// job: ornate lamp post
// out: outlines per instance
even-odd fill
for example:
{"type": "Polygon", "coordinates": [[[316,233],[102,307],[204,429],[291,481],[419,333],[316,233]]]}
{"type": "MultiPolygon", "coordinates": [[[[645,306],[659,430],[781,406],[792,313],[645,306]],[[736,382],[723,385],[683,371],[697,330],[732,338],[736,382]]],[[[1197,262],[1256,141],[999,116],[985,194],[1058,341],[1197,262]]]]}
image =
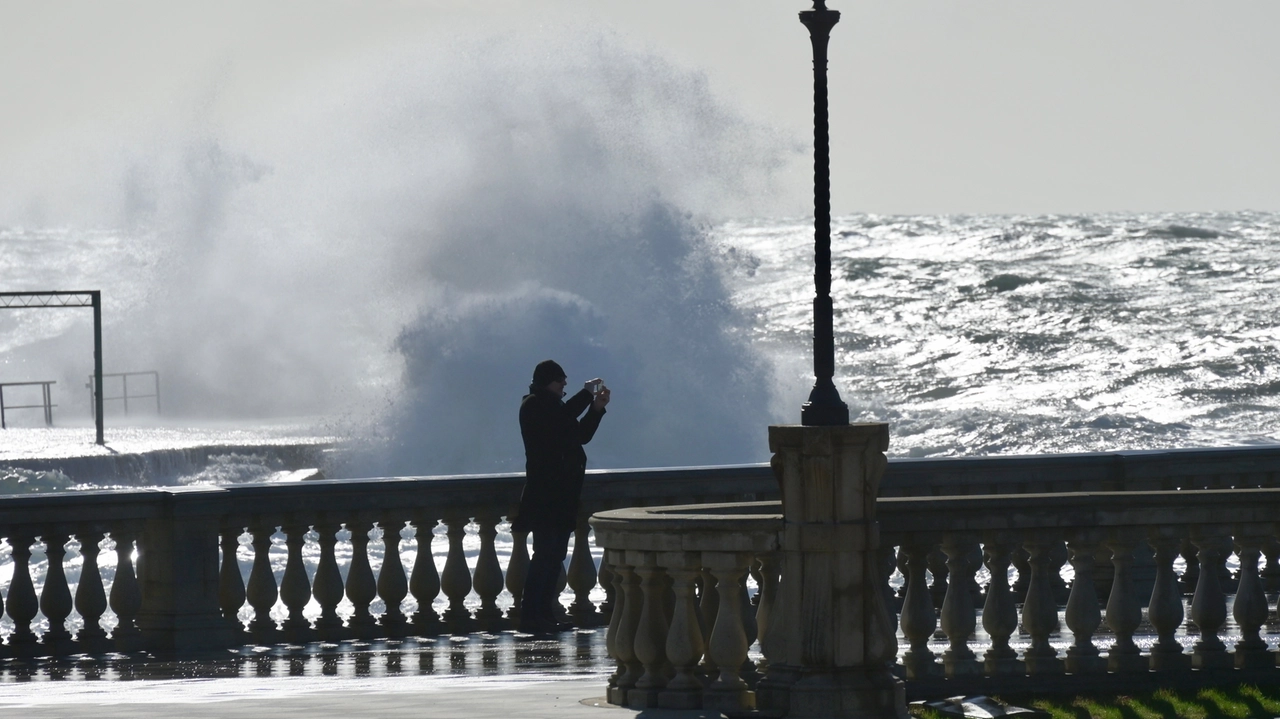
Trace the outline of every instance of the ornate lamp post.
{"type": "Polygon", "coordinates": [[[849,412],[833,382],[834,356],[833,305],[830,292],[831,278],[830,226],[831,222],[828,102],[827,81],[827,50],[830,31],[839,20],[840,12],[826,8],[825,0],[814,0],[814,8],[799,13],[800,20],[809,30],[812,45],[814,76],[814,172],[815,252],[814,347],[814,372],[816,380],[808,400],[802,407],[801,424],[808,426],[828,426],[849,424],[849,412]]]}

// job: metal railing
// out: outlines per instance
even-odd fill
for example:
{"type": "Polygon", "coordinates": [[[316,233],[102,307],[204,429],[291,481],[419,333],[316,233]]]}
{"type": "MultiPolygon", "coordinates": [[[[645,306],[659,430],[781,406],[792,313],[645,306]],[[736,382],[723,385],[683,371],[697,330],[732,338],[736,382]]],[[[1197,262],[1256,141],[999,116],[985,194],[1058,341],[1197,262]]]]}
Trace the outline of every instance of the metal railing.
{"type": "Polygon", "coordinates": [[[37,381],[29,382],[0,383],[0,429],[7,429],[6,410],[23,409],[43,409],[45,426],[52,426],[52,410],[55,406],[51,399],[51,385],[56,384],[56,381],[37,381]],[[6,405],[4,393],[4,387],[37,386],[42,387],[42,400],[40,404],[17,405],[6,405]]]}
{"type": "MultiPolygon", "coordinates": [[[[153,370],[145,371],[114,373],[104,373],[101,378],[121,378],[121,394],[114,396],[106,396],[104,390],[103,402],[116,401],[122,402],[124,415],[128,416],[130,412],[129,400],[155,399],[155,411],[157,415],[161,415],[161,402],[159,372],[153,370]],[[143,377],[149,375],[152,379],[150,393],[141,394],[129,392],[129,377],[143,377]]],[[[89,389],[91,405],[95,412],[98,405],[94,391],[93,377],[89,376],[90,382],[85,385],[89,389]]]]}

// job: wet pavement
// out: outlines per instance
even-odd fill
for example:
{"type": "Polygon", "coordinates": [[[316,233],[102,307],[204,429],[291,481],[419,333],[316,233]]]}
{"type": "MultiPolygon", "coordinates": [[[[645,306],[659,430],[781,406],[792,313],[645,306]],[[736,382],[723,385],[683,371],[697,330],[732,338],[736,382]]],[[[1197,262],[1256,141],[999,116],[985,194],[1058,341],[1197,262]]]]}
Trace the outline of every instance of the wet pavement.
{"type": "Polygon", "coordinates": [[[0,661],[0,717],[48,718],[111,717],[309,717],[397,717],[524,718],[580,716],[604,719],[642,716],[646,719],[712,717],[719,715],[700,711],[636,711],[603,705],[606,682],[612,667],[605,654],[605,631],[597,628],[538,638],[511,632],[409,640],[249,648],[195,659],[170,660],[143,655],[0,661]]]}

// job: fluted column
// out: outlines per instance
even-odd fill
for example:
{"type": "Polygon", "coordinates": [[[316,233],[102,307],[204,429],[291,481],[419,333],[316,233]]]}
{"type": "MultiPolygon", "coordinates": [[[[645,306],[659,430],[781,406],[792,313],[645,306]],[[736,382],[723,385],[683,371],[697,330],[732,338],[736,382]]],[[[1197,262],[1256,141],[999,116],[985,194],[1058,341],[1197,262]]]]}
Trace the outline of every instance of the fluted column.
{"type": "Polygon", "coordinates": [[[1095,554],[1097,550],[1097,541],[1086,532],[1081,532],[1079,536],[1068,543],[1069,561],[1074,569],[1074,577],[1069,594],[1065,615],[1066,622],[1074,637],[1074,644],[1066,650],[1065,671],[1075,675],[1102,673],[1106,671],[1106,661],[1101,658],[1092,638],[1100,625],[1102,617],[1096,588],[1093,577],[1095,568],[1095,554]]]}
{"type": "Polygon", "coordinates": [[[1227,538],[1214,534],[1198,534],[1191,538],[1198,551],[1200,571],[1192,604],[1192,617],[1201,633],[1201,637],[1194,646],[1192,654],[1192,665],[1198,669],[1216,669],[1232,667],[1232,659],[1218,635],[1226,621],[1226,598],[1220,583],[1220,576],[1230,544],[1227,538]]]}
{"type": "Polygon", "coordinates": [[[1236,539],[1236,549],[1240,564],[1239,582],[1233,608],[1233,616],[1240,629],[1241,637],[1233,652],[1235,667],[1243,669],[1251,669],[1276,666],[1276,655],[1268,651],[1267,643],[1260,637],[1259,630],[1268,618],[1270,611],[1258,570],[1258,565],[1261,554],[1262,537],[1240,534],[1236,539]]]}
{"type": "Polygon", "coordinates": [[[321,516],[315,527],[318,537],[320,555],[313,581],[313,593],[321,608],[321,613],[315,624],[318,637],[323,640],[332,641],[342,638],[343,622],[336,610],[344,595],[344,586],[336,557],[337,532],[341,525],[337,519],[327,513],[321,516]]]}
{"type": "Polygon", "coordinates": [[[1149,669],[1157,671],[1182,671],[1190,668],[1190,658],[1174,636],[1182,624],[1185,615],[1181,588],[1173,564],[1182,545],[1182,539],[1175,535],[1173,528],[1160,527],[1153,530],[1149,542],[1153,549],[1156,568],[1156,577],[1148,608],[1148,618],[1158,634],[1158,641],[1150,648],[1149,669]]]}
{"type": "Polygon", "coordinates": [[[906,556],[905,576],[906,582],[906,593],[900,617],[901,629],[910,646],[904,654],[902,662],[908,679],[923,679],[940,672],[935,656],[928,646],[937,625],[937,618],[927,581],[927,558],[933,547],[933,543],[928,537],[912,537],[907,539],[902,548],[906,556]]]}
{"type": "Polygon", "coordinates": [[[718,671],[718,676],[707,686],[703,696],[703,706],[708,709],[731,712],[754,707],[754,697],[739,673],[748,651],[747,640],[743,625],[739,592],[751,560],[750,554],[729,552],[703,552],[703,561],[716,579],[716,589],[720,600],[716,619],[707,651],[718,671]]]}
{"type": "Polygon", "coordinates": [[[1028,675],[1050,675],[1063,673],[1065,666],[1048,640],[1060,627],[1056,603],[1053,596],[1053,585],[1048,575],[1058,569],[1052,565],[1050,554],[1053,542],[1041,536],[1023,543],[1029,555],[1030,578],[1023,608],[1022,625],[1031,636],[1032,643],[1023,655],[1028,675]]]}
{"type": "Polygon", "coordinates": [[[384,636],[391,638],[404,637],[407,633],[407,622],[400,606],[408,594],[408,584],[401,555],[401,531],[405,525],[400,509],[382,513],[379,521],[384,545],[384,560],[377,577],[377,592],[385,604],[385,610],[379,621],[384,636]]]}
{"type": "Polygon", "coordinates": [[[1015,603],[1009,586],[1008,577],[1012,547],[1005,537],[993,537],[984,546],[984,562],[990,573],[990,579],[987,588],[982,621],[983,627],[992,639],[992,646],[984,653],[983,662],[985,673],[989,675],[1019,675],[1025,673],[1025,665],[1017,659],[1017,653],[1009,644],[1009,638],[1017,629],[1018,620],[1015,603]]]}
{"type": "Polygon", "coordinates": [[[441,577],[443,590],[450,603],[443,616],[453,632],[466,633],[470,631],[472,624],[470,614],[464,603],[472,588],[471,574],[467,565],[463,545],[469,517],[456,513],[449,513],[445,517],[449,547],[444,570],[441,577]]]}
{"type": "Polygon", "coordinates": [[[481,545],[474,573],[473,587],[482,602],[475,615],[478,627],[488,631],[497,631],[505,627],[501,611],[497,606],[496,601],[503,588],[503,573],[496,553],[495,540],[497,532],[498,514],[485,512],[477,515],[476,520],[481,545]]]}
{"type": "Polygon", "coordinates": [[[39,605],[41,610],[49,622],[49,628],[43,638],[44,652],[55,656],[69,654],[72,647],[70,632],[66,628],[65,623],[73,608],[73,601],[65,574],[64,563],[66,552],[65,545],[68,535],[60,530],[47,531],[44,538],[46,548],[45,553],[48,561],[44,586],[41,593],[39,605]]]}
{"type": "Polygon", "coordinates": [[[74,599],[74,607],[83,619],[84,625],[76,637],[77,653],[84,652],[100,653],[108,647],[106,633],[99,622],[107,607],[107,600],[100,572],[98,559],[103,532],[96,528],[90,527],[79,533],[81,547],[82,565],[80,577],[74,599]]]}
{"type": "Polygon", "coordinates": [[[1106,622],[1117,638],[1108,655],[1108,670],[1112,672],[1132,672],[1147,671],[1149,663],[1141,654],[1132,637],[1134,632],[1141,623],[1141,604],[1136,594],[1132,573],[1133,555],[1135,541],[1127,537],[1118,537],[1105,543],[1111,551],[1114,570],[1112,586],[1106,609],[1106,622]]]}
{"type": "Polygon", "coordinates": [[[666,685],[666,661],[665,647],[668,630],[668,621],[665,610],[665,574],[662,567],[658,565],[656,552],[628,551],[627,560],[639,575],[642,602],[634,644],[634,651],[644,670],[627,696],[627,706],[640,709],[658,706],[658,694],[666,685]]]}
{"type": "Polygon", "coordinates": [[[283,637],[287,642],[300,643],[310,640],[310,621],[303,615],[304,609],[311,599],[312,588],[308,578],[302,557],[306,533],[310,530],[310,525],[295,517],[290,519],[283,527],[286,537],[287,558],[284,573],[281,579],[279,592],[281,600],[287,609],[287,614],[282,625],[283,637]]]}
{"type": "Polygon", "coordinates": [[[369,559],[368,550],[372,522],[364,517],[347,523],[352,547],[352,559],[349,567],[345,591],[347,598],[353,605],[353,613],[348,622],[348,634],[356,638],[366,639],[372,637],[376,632],[376,620],[370,612],[370,605],[376,597],[376,582],[369,559]]]}
{"type": "Polygon", "coordinates": [[[579,517],[574,536],[574,544],[567,573],[567,585],[573,590],[575,598],[569,610],[575,625],[579,627],[591,627],[600,625],[600,616],[590,598],[590,594],[597,584],[597,575],[594,560],[591,554],[590,529],[587,521],[589,517],[584,514],[579,517]]]}
{"type": "Polygon", "coordinates": [[[981,667],[968,643],[976,627],[976,619],[971,588],[976,567],[969,564],[970,549],[976,544],[969,536],[950,534],[943,539],[942,548],[947,558],[948,580],[941,615],[941,625],[951,644],[943,656],[945,673],[949,677],[980,675],[981,667]]]}
{"type": "Polygon", "coordinates": [[[259,517],[250,527],[253,535],[254,559],[247,588],[247,599],[256,614],[250,624],[250,629],[256,641],[262,644],[275,643],[276,624],[270,613],[278,598],[278,589],[271,566],[269,555],[275,526],[266,520],[259,517]]]}

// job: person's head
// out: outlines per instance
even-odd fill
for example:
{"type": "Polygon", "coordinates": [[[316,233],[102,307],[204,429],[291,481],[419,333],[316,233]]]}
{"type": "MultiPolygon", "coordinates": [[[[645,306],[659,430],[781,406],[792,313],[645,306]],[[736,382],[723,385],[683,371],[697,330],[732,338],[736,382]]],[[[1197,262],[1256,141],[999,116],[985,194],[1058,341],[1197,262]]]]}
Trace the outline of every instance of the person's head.
{"type": "Polygon", "coordinates": [[[534,371],[532,385],[537,388],[546,390],[558,397],[564,397],[567,377],[564,371],[558,363],[548,359],[537,364],[534,371]]]}

